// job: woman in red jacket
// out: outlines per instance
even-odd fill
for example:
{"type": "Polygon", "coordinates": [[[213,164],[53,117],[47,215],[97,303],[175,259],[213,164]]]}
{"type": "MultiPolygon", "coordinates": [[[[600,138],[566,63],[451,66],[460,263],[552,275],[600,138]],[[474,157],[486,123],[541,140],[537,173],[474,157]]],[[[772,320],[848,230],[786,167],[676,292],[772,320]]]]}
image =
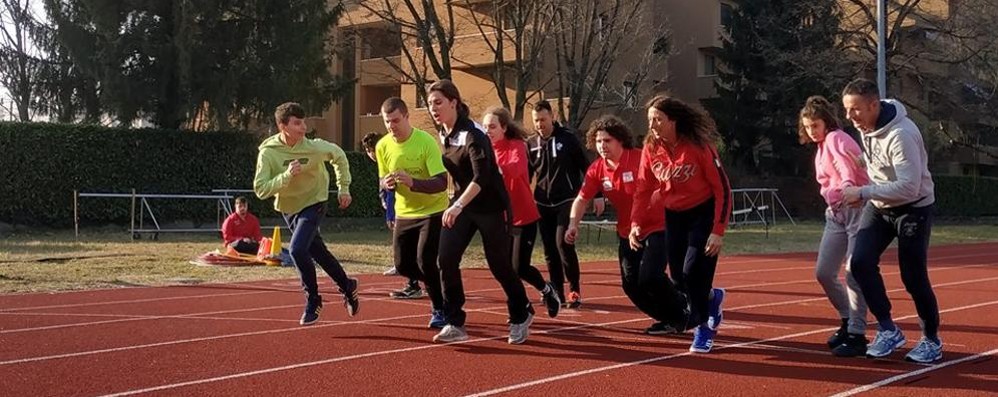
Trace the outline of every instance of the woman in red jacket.
{"type": "Polygon", "coordinates": [[[676,289],[665,273],[667,261],[664,212],[657,194],[642,208],[633,207],[642,150],[633,148],[631,132],[620,119],[614,116],[603,116],[591,123],[586,140],[588,148],[597,152],[600,156],[589,166],[579,193],[572,206],[569,226],[564,237],[567,243],[574,244],[578,236],[578,228],[588,203],[601,192],[617,210],[618,258],[621,273],[622,289],[636,307],[657,321],[644,332],[648,334],[665,334],[672,330],[688,330],[689,311],[686,297],[676,289]],[[634,247],[629,240],[632,212],[642,214],[633,221],[640,225],[640,244],[634,247]]]}
{"type": "Polygon", "coordinates": [[[649,130],[642,153],[639,177],[639,186],[635,198],[631,221],[630,241],[635,247],[639,244],[638,237],[643,235],[639,221],[654,191],[658,191],[661,195],[665,211],[670,274],[675,282],[688,293],[692,311],[691,316],[698,318],[700,324],[695,330],[690,352],[706,353],[711,350],[714,337],[722,319],[721,305],[725,290],[711,287],[730,211],[731,199],[730,186],[715,147],[717,136],[715,123],[707,114],[675,98],[659,95],[647,103],[649,130]]]}
{"type": "Polygon", "coordinates": [[[509,111],[501,107],[491,107],[484,113],[482,123],[491,142],[505,186],[509,194],[512,220],[512,263],[520,278],[541,292],[542,298],[550,317],[557,317],[561,303],[556,291],[550,283],[546,281],[540,271],[530,263],[537,232],[537,225],[540,215],[533,197],[528,169],[527,147],[525,140],[526,135],[522,127],[514,122],[509,111]]]}

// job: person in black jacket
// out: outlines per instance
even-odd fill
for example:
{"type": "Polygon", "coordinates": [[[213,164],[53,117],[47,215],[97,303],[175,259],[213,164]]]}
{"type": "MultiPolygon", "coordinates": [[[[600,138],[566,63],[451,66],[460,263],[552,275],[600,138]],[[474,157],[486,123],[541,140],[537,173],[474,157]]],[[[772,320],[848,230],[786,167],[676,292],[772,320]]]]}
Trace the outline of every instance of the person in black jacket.
{"type": "Polygon", "coordinates": [[[450,80],[441,80],[432,84],[428,90],[428,107],[433,120],[444,128],[441,137],[443,144],[443,162],[454,183],[455,191],[451,206],[444,211],[442,221],[444,227],[440,237],[439,262],[445,317],[448,324],[434,337],[434,341],[445,343],[466,340],[464,303],[465,299],[460,269],[460,262],[476,231],[480,231],[488,267],[506,294],[510,328],[508,343],[519,344],[526,341],[534,312],[518,275],[513,267],[510,254],[511,248],[509,198],[489,138],[469,117],[469,107],[462,102],[457,88],[450,80]]]}
{"type": "MultiPolygon", "coordinates": [[[[537,177],[534,195],[541,217],[539,226],[544,248],[544,253],[551,283],[557,289],[559,297],[570,309],[581,306],[580,273],[578,256],[573,244],[565,243],[565,233],[569,224],[569,217],[572,204],[580,189],[589,161],[580,142],[573,132],[562,126],[554,123],[551,105],[546,101],[541,101],[535,105],[532,113],[534,125],[537,135],[528,140],[528,144],[531,172],[537,177]],[[563,286],[567,275],[570,291],[566,300],[563,286]]],[[[601,214],[603,202],[601,198],[594,202],[597,214],[601,214]]]]}

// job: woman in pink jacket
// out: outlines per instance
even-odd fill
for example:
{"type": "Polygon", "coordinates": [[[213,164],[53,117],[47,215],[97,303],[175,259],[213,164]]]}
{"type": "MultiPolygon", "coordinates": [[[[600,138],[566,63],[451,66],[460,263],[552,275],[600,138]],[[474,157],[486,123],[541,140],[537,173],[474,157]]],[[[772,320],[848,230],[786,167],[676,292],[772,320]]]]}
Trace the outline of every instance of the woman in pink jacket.
{"type": "Polygon", "coordinates": [[[826,222],[816,264],[816,277],[841,319],[841,327],[828,340],[828,345],[834,355],[844,357],[865,356],[867,342],[865,335],[867,308],[859,286],[853,278],[850,267],[846,266],[846,287],[842,284],[838,275],[844,261],[851,255],[860,223],[861,207],[853,207],[846,204],[842,192],[845,187],[867,185],[869,180],[862,161],[862,151],[854,139],[841,130],[834,108],[828,100],[820,96],[811,96],[801,110],[799,120],[799,139],[801,144],[815,143],[817,147],[815,158],[815,172],[821,194],[828,206],[825,213],[826,222]]]}

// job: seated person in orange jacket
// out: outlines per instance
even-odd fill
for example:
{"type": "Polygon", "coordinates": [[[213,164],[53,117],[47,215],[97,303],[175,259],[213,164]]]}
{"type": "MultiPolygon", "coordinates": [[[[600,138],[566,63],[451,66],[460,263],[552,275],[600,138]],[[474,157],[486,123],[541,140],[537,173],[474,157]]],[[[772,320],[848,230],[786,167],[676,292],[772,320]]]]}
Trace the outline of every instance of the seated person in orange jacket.
{"type": "Polygon", "coordinates": [[[253,214],[249,213],[248,209],[247,200],[243,197],[237,197],[235,200],[235,211],[224,220],[222,227],[222,235],[225,245],[234,249],[240,253],[254,255],[257,253],[262,236],[259,220],[253,214]]]}

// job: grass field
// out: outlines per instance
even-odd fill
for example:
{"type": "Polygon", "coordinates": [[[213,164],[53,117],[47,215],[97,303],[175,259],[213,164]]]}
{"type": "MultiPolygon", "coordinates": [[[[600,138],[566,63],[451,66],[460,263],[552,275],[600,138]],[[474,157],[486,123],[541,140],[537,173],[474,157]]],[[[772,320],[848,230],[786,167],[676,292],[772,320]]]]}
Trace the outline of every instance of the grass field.
{"type": "MultiPolygon", "coordinates": [[[[187,261],[201,254],[220,247],[219,238],[213,234],[162,234],[156,242],[145,239],[132,241],[122,229],[83,230],[77,239],[71,231],[22,233],[5,236],[0,241],[0,292],[50,291],[128,286],[241,281],[297,277],[293,268],[258,267],[205,267],[190,265],[187,261]]],[[[382,272],[392,262],[390,235],[373,220],[368,223],[353,224],[346,228],[332,223],[324,228],[323,236],[333,253],[346,265],[348,272],[357,273],[382,272]]],[[[725,238],[724,253],[730,254],[816,251],[824,224],[815,222],[804,222],[794,226],[784,223],[770,228],[768,234],[760,227],[730,229],[725,238]]],[[[998,241],[998,224],[942,224],[934,226],[932,241],[933,245],[998,241]]],[[[597,231],[583,229],[578,249],[582,261],[611,260],[616,258],[617,241],[612,231],[604,230],[597,240],[597,231]]],[[[476,240],[469,249],[462,266],[480,266],[484,264],[480,242],[476,240]]],[[[544,264],[539,240],[534,255],[534,264],[544,264]]]]}

